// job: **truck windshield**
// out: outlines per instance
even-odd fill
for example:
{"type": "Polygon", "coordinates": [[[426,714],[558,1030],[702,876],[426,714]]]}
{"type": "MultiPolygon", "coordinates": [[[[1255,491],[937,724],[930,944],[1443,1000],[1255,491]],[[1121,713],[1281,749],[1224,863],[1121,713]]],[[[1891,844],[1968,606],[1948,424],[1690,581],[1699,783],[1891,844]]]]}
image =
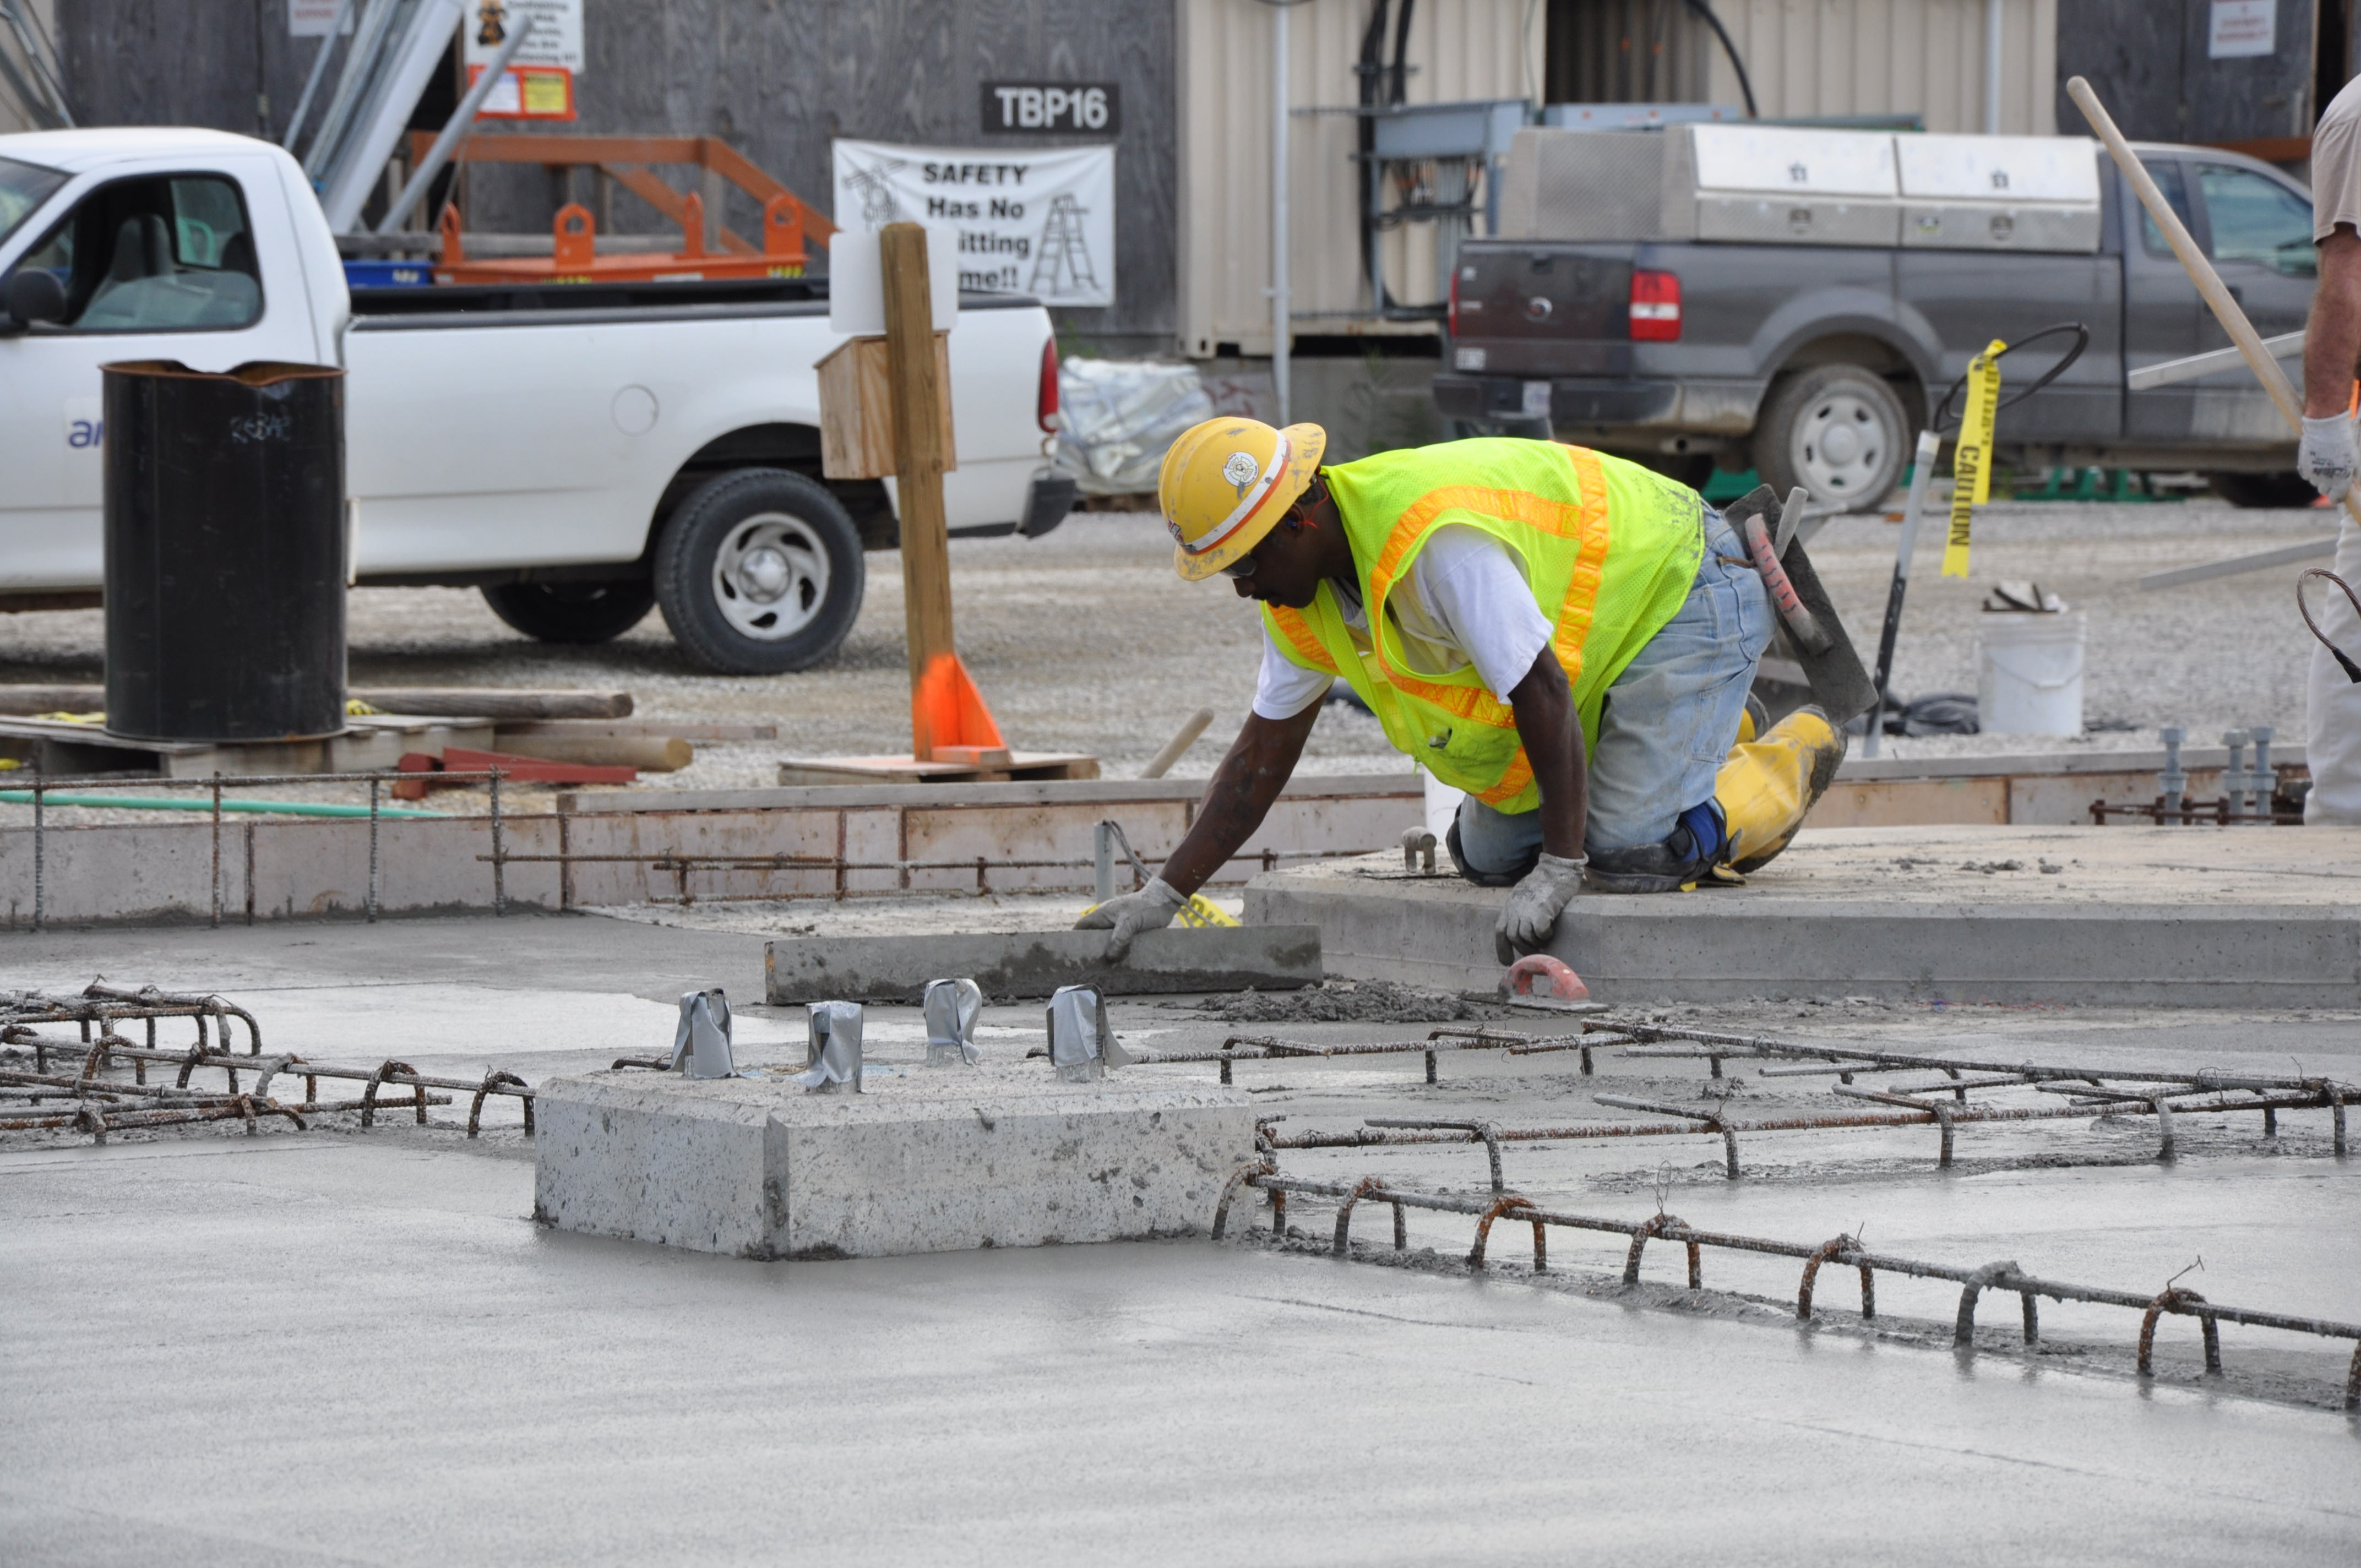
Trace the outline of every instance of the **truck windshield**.
{"type": "Polygon", "coordinates": [[[0,158],[0,242],[4,242],[68,178],[63,172],[6,158],[0,158]]]}

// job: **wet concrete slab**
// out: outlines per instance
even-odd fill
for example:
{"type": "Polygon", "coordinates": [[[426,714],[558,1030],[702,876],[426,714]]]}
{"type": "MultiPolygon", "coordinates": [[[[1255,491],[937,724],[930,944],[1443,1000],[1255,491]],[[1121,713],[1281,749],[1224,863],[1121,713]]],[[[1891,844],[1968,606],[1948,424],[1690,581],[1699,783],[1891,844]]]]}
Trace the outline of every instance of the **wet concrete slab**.
{"type": "Polygon", "coordinates": [[[212,1146],[0,1156],[12,1287],[1,1296],[0,1533],[11,1562],[653,1563],[736,1561],[1520,1562],[1611,1556],[1638,1563],[2348,1563],[2361,1544],[2354,1428],[2342,1418],[1937,1353],[1864,1345],[1533,1291],[1181,1243],[796,1266],[692,1256],[534,1228],[525,1160],[387,1141],[283,1142],[260,1157],[212,1146]]]}
{"type": "MultiPolygon", "coordinates": [[[[1259,1241],[1133,1244],[824,1262],[756,1263],[555,1232],[533,1223],[533,1149],[510,1114],[470,1145],[446,1109],[434,1126],[150,1134],[0,1147],[0,1555],[10,1563],[367,1561],[1062,1560],[1825,1562],[2350,1562],[2361,1550],[2355,1423],[2333,1409],[2348,1346],[2225,1327],[2226,1377],[2202,1377],[2189,1321],[2166,1322],[2153,1383],[2128,1374],[2136,1314],[2044,1304],[2042,1354],[2016,1353],[2013,1298],[1990,1301],[1993,1343],[1956,1357],[1943,1334],[1957,1288],[1881,1280],[1893,1338],[1853,1332],[1854,1280],[1825,1277],[1817,1329],[1794,1324],[1794,1264],[1709,1252],[1704,1294],[1682,1292],[1678,1248],[1651,1249],[1641,1290],[1617,1288],[1620,1242],[1553,1234],[1551,1280],[1522,1276],[1523,1233],[1496,1231],[1492,1277],[1466,1277],[1467,1220],[1413,1216],[1407,1269],[1274,1251],[1259,1241]]],[[[2329,1156],[2325,1111],[2298,1111],[2267,1142],[2254,1120],[2185,1118],[2179,1161],[2158,1165],[2153,1123],[2120,1117],[1962,1130],[1957,1167],[1938,1169],[1931,1128],[1766,1135],[1743,1140],[1744,1179],[1726,1180],[1718,1138],[1510,1144],[1506,1181],[1555,1208],[1634,1220],[1664,1208],[1697,1224],[1806,1242],[1859,1230],[1873,1246],[1970,1266],[2008,1257],[2048,1277],[2131,1290],[2181,1278],[2219,1302],[2361,1319],[2361,1163],[2329,1156]]],[[[221,992],[258,1012],[268,1048],[544,1079],[667,1047],[681,990],[731,987],[741,1063],[801,1068],[802,1011],[759,1004],[760,934],[515,916],[280,930],[61,934],[21,939],[8,982],[66,989],[91,977],[221,992]]],[[[1663,1005],[1650,1018],[1738,1033],[2048,1060],[2361,1076],[2361,1010],[1942,1006],[1865,1001],[1663,1005]]],[[[1829,1101],[1828,1084],[1602,1051],[1589,1078],[1568,1056],[1444,1055],[1431,1086],[1417,1055],[1237,1062],[1233,1089],[1284,1133],[1420,1114],[1538,1125],[1617,1118],[1596,1093],[1793,1109],[1829,1101]]],[[[1126,1046],[1188,1050],[1246,1032],[1318,1042],[1422,1041],[1421,1024],[1224,1024],[1180,998],[1111,1004],[1126,1046]]],[[[1484,1150],[1464,1145],[1285,1153],[1290,1174],[1487,1190],[1484,1150]]],[[[989,1064],[1042,1075],[1038,1004],[986,1008],[977,1039],[989,1064]]],[[[891,1069],[925,1059],[917,1010],[877,1006],[866,1021],[867,1059],[891,1069]]],[[[1126,1069],[1115,1081],[1177,1092],[1217,1086],[1212,1062],[1126,1069]]],[[[1324,1246],[1334,1210],[1305,1200],[1290,1211],[1308,1247],[1324,1246]]],[[[1385,1246],[1386,1216],[1371,1211],[1354,1234],[1385,1246]]]]}
{"type": "MultiPolygon", "coordinates": [[[[2361,828],[1971,827],[1811,829],[1743,887],[1643,897],[1584,894],[1566,907],[1549,951],[1575,967],[1601,1001],[1723,1001],[1773,993],[2014,1003],[2210,1006],[2351,1006],[2361,997],[2361,828]]],[[[1406,873],[1395,859],[1377,855],[1266,873],[1248,885],[1247,922],[1316,924],[1331,973],[1411,981],[1445,989],[1489,989],[1499,974],[1493,930],[1503,893],[1471,886],[1454,875],[1406,873]]]]}

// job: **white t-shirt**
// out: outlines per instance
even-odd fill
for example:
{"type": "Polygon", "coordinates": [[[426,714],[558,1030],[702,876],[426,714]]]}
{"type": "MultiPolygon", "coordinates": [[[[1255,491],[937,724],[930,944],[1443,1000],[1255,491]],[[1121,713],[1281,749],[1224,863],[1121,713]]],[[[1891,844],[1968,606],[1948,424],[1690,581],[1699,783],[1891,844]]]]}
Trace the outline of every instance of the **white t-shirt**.
{"type": "MultiPolygon", "coordinates": [[[[1508,547],[1480,530],[1465,524],[1438,528],[1414,559],[1409,580],[1397,585],[1387,601],[1414,673],[1444,675],[1472,664],[1488,689],[1501,698],[1526,675],[1542,649],[1550,643],[1553,630],[1508,547]]],[[[1264,652],[1253,711],[1266,719],[1279,720],[1296,716],[1325,696],[1334,677],[1294,664],[1279,651],[1266,621],[1264,652]]],[[[1367,614],[1352,587],[1330,581],[1349,627],[1367,632],[1367,614]]]]}

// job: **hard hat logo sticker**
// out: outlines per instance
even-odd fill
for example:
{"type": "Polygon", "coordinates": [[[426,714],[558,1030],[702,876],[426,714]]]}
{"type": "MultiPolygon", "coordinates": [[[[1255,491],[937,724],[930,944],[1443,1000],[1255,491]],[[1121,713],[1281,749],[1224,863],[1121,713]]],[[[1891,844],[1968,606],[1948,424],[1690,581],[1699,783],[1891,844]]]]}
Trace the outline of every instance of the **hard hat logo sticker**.
{"type": "Polygon", "coordinates": [[[1260,477],[1260,466],[1251,454],[1242,451],[1235,451],[1227,458],[1222,470],[1224,477],[1235,486],[1241,499],[1248,488],[1260,477]]]}

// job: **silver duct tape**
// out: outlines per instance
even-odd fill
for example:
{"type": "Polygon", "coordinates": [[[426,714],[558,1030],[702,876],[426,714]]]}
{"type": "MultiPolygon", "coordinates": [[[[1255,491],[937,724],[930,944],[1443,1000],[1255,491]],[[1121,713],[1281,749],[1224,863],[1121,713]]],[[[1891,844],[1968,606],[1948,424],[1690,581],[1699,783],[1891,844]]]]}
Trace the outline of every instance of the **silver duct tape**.
{"type": "Polygon", "coordinates": [[[922,995],[922,1010],[928,1035],[928,1067],[979,1066],[982,1056],[973,1039],[983,1003],[982,989],[971,979],[942,979],[928,982],[922,995]]]}
{"type": "Polygon", "coordinates": [[[703,1080],[726,1079],[735,1076],[730,1014],[724,991],[716,988],[682,993],[670,1068],[683,1071],[686,1078],[703,1080]]]}
{"type": "Polygon", "coordinates": [[[790,1079],[814,1093],[858,1094],[862,1092],[863,1008],[857,1003],[830,1001],[807,1004],[808,1044],[807,1070],[790,1079]]]}

